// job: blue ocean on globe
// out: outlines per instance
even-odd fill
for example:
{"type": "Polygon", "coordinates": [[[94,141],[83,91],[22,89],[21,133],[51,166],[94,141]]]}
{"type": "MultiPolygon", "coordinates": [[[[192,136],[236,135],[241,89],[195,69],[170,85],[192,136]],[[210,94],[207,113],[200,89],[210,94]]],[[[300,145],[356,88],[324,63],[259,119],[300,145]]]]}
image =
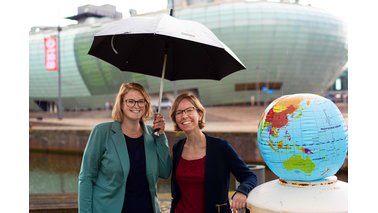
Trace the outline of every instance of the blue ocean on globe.
{"type": "Polygon", "coordinates": [[[302,181],[306,182],[315,181],[321,181],[328,177],[335,175],[344,163],[346,157],[348,146],[348,136],[347,127],[341,112],[333,102],[319,95],[303,93],[283,96],[273,101],[265,110],[259,122],[258,133],[258,145],[262,156],[267,165],[279,178],[290,181],[302,181]]]}

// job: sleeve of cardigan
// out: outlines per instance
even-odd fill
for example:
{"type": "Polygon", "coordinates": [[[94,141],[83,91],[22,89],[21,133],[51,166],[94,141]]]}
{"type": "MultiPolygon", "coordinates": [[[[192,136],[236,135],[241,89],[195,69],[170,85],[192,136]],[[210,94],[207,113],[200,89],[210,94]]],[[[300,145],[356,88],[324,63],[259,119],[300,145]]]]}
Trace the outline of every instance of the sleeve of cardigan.
{"type": "Polygon", "coordinates": [[[169,154],[169,147],[167,138],[165,134],[161,134],[160,136],[156,137],[155,138],[156,142],[158,159],[159,163],[159,177],[162,178],[166,179],[170,176],[172,167],[172,161],[169,154]]]}
{"type": "Polygon", "coordinates": [[[255,174],[253,172],[247,165],[239,156],[230,144],[227,141],[226,146],[226,155],[228,163],[232,173],[240,184],[236,190],[238,192],[240,192],[248,196],[248,193],[255,187],[257,182],[257,178],[255,174]]]}
{"type": "Polygon", "coordinates": [[[81,167],[78,179],[78,208],[80,213],[92,212],[92,197],[93,183],[96,179],[98,174],[99,162],[101,158],[101,154],[103,151],[102,140],[103,142],[103,134],[100,133],[98,126],[96,126],[92,131],[88,139],[84,152],[82,160],[81,167]]]}

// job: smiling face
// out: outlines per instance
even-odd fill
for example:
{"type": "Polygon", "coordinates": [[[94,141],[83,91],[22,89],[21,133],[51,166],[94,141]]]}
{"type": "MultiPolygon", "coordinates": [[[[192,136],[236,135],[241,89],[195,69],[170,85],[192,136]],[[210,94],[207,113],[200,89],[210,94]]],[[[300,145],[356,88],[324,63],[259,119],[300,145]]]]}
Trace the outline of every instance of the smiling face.
{"type": "Polygon", "coordinates": [[[146,108],[145,105],[145,100],[143,96],[139,91],[135,90],[131,90],[125,94],[123,98],[122,107],[123,112],[125,119],[131,120],[135,120],[139,121],[143,116],[145,113],[146,108]],[[144,105],[143,103],[144,100],[144,105]]]}
{"type": "Polygon", "coordinates": [[[186,133],[190,133],[191,131],[201,129],[198,125],[202,115],[197,110],[193,104],[187,99],[183,99],[178,105],[176,111],[175,120],[177,125],[180,129],[186,133]]]}
{"type": "Polygon", "coordinates": [[[199,100],[194,94],[187,92],[186,92],[177,96],[174,101],[170,112],[170,116],[172,120],[174,123],[174,130],[177,131],[183,131],[183,129],[181,129],[180,125],[183,125],[188,126],[186,125],[190,123],[179,123],[185,119],[189,119],[193,117],[193,115],[198,117],[196,117],[197,120],[195,125],[197,125],[199,129],[203,129],[205,126],[205,117],[206,111],[205,109],[199,100]]]}
{"type": "MultiPolygon", "coordinates": [[[[130,108],[134,107],[133,102],[134,101],[139,101],[143,99],[136,100],[138,99],[130,99],[131,95],[135,93],[139,93],[136,98],[142,97],[139,95],[142,95],[144,100],[146,101],[145,104],[143,118],[142,116],[141,121],[144,121],[150,118],[152,113],[151,106],[151,98],[142,85],[132,82],[130,83],[124,83],[120,86],[119,91],[116,97],[114,105],[112,112],[112,119],[121,123],[122,123],[125,118],[126,118],[125,113],[130,108]],[[124,102],[126,99],[130,100],[134,100],[132,101],[128,101],[128,102],[131,107],[127,107],[126,103],[124,102]],[[131,91],[135,91],[134,92],[129,94],[129,96],[125,96],[131,91]]],[[[139,104],[139,106],[141,106],[144,104],[139,104]]],[[[142,108],[140,107],[137,109],[142,108]]]]}

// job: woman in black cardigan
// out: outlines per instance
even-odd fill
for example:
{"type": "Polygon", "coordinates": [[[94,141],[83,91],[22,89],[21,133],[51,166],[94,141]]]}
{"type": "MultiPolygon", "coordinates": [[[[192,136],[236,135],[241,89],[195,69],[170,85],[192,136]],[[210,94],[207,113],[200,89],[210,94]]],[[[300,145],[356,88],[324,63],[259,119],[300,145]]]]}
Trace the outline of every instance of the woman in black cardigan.
{"type": "Polygon", "coordinates": [[[226,212],[227,213],[245,208],[248,194],[256,185],[257,180],[256,176],[240,158],[233,148],[227,141],[217,138],[212,137],[202,132],[205,124],[205,109],[196,96],[189,93],[183,93],[176,98],[172,106],[171,112],[171,116],[176,131],[184,131],[186,138],[179,140],[173,147],[173,166],[171,190],[172,194],[172,200],[171,213],[190,213],[194,212],[199,213],[226,212]],[[232,201],[230,206],[228,195],[230,173],[232,173],[240,184],[232,197],[232,201]]]}

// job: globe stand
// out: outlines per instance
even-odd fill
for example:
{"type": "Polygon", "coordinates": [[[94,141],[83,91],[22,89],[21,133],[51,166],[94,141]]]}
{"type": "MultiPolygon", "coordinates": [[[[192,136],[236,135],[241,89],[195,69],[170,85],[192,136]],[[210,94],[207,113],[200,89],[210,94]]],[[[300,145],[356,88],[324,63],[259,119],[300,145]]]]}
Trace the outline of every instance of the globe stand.
{"type": "Polygon", "coordinates": [[[283,179],[280,178],[278,181],[280,184],[285,185],[297,187],[306,187],[322,185],[327,185],[336,183],[338,180],[336,176],[331,176],[319,181],[306,182],[304,181],[287,181],[283,179]]]}
{"type": "Polygon", "coordinates": [[[280,212],[293,213],[305,213],[314,212],[323,213],[344,212],[348,212],[348,184],[345,182],[337,180],[337,177],[332,176],[320,181],[309,182],[293,181],[288,181],[281,179],[270,181],[256,187],[249,194],[247,200],[247,207],[251,213],[276,213],[280,212]]]}

